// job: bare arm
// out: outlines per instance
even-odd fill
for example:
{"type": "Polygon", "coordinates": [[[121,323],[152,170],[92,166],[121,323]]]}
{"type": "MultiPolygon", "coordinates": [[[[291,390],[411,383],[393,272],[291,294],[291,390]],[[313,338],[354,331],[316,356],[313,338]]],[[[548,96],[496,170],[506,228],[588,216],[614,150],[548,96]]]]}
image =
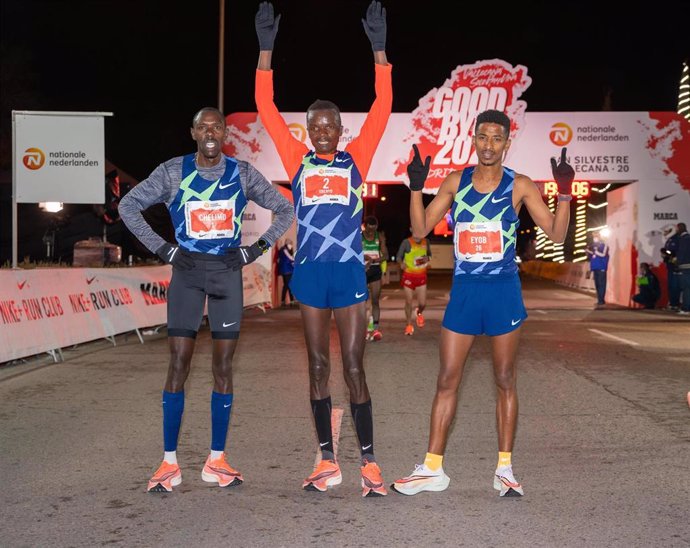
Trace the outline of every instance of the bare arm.
{"type": "Polygon", "coordinates": [[[559,201],[554,215],[544,202],[537,186],[530,178],[523,175],[516,174],[515,179],[515,189],[519,198],[516,207],[517,212],[523,203],[526,206],[529,213],[535,223],[545,234],[549,239],[558,244],[563,243],[566,237],[569,224],[570,212],[570,201],[559,201]]]}
{"type": "Polygon", "coordinates": [[[379,235],[380,243],[380,249],[382,257],[382,260],[386,261],[390,258],[389,257],[388,251],[386,243],[385,233],[381,232],[379,235]]]}
{"type": "Polygon", "coordinates": [[[454,171],[446,177],[441,185],[437,194],[430,204],[425,209],[423,204],[422,191],[411,191],[410,206],[410,216],[412,232],[415,238],[424,238],[443,217],[452,204],[459,185],[461,171],[454,171]]]}

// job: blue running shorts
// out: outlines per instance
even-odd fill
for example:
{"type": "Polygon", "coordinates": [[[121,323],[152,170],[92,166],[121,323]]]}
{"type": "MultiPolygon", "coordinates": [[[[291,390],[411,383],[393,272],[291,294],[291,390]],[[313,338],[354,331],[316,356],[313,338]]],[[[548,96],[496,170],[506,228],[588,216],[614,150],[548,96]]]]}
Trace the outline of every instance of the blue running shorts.
{"type": "Polygon", "coordinates": [[[297,301],[306,305],[318,308],[341,308],[365,301],[369,298],[364,267],[360,262],[307,262],[302,264],[296,264],[289,286],[297,301]]]}
{"type": "Polygon", "coordinates": [[[445,328],[458,333],[470,335],[484,335],[495,336],[508,333],[520,327],[528,316],[523,301],[519,275],[514,275],[491,278],[487,276],[479,277],[475,275],[460,275],[454,277],[449,302],[446,308],[442,324],[445,328]]]}

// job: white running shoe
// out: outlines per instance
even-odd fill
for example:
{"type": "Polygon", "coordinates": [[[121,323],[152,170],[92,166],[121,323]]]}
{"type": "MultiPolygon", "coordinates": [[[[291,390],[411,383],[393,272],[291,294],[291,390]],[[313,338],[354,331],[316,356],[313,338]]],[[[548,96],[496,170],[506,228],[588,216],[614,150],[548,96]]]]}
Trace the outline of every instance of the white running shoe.
{"type": "Polygon", "coordinates": [[[451,479],[445,474],[442,467],[437,470],[433,471],[423,465],[415,465],[415,470],[411,475],[400,479],[394,482],[390,487],[397,492],[406,495],[414,495],[422,491],[442,491],[448,488],[451,479]]]}
{"type": "Polygon", "coordinates": [[[505,466],[496,468],[493,487],[501,493],[498,494],[502,497],[506,496],[510,497],[523,496],[524,492],[522,486],[515,478],[512,470],[512,466],[505,466]]]}

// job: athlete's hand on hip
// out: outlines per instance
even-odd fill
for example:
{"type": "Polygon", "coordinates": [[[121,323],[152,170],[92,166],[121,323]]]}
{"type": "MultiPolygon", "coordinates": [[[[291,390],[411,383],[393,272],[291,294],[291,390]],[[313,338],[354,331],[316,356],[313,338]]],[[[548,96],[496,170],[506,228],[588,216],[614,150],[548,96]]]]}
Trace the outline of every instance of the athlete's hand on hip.
{"type": "Polygon", "coordinates": [[[259,244],[258,241],[253,244],[249,246],[240,246],[239,251],[241,266],[245,266],[253,262],[264,253],[259,244]]]}
{"type": "Polygon", "coordinates": [[[281,15],[274,17],[274,8],[271,2],[260,2],[259,8],[255,17],[255,27],[261,51],[272,51],[274,46],[275,39],[278,29],[281,15]]]}
{"type": "Polygon", "coordinates": [[[155,253],[165,262],[180,270],[189,270],[193,268],[195,264],[193,258],[188,255],[177,245],[166,242],[155,253]]]}
{"type": "Polygon", "coordinates": [[[385,51],[386,39],[386,9],[382,7],[381,2],[372,0],[367,10],[365,19],[362,19],[364,29],[371,43],[374,52],[381,51],[385,51]]]}
{"type": "Polygon", "coordinates": [[[410,163],[408,164],[407,169],[408,176],[410,183],[410,190],[415,191],[419,191],[423,190],[424,186],[429,170],[432,157],[428,156],[423,163],[416,144],[413,144],[414,155],[410,163]]]}
{"type": "Polygon", "coordinates": [[[223,261],[228,268],[234,271],[240,269],[242,265],[241,252],[239,248],[228,248],[222,257],[223,261]]]}
{"type": "Polygon", "coordinates": [[[575,175],[575,170],[566,162],[566,154],[567,148],[563,146],[561,153],[560,161],[558,164],[555,158],[551,158],[552,174],[558,186],[558,193],[564,195],[572,195],[572,185],[575,175]]]}

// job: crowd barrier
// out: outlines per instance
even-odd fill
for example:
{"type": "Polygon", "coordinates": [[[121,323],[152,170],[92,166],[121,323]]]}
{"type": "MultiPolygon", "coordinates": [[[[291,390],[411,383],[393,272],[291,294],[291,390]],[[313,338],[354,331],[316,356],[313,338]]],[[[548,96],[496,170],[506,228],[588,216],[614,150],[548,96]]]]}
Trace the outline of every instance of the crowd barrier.
{"type": "Polygon", "coordinates": [[[569,262],[560,263],[534,260],[525,261],[520,264],[520,270],[524,273],[539,278],[548,279],[567,286],[588,291],[595,291],[594,281],[589,269],[589,263],[584,261],[575,263],[569,262]]]}
{"type": "MultiPolygon", "coordinates": [[[[121,268],[44,268],[28,270],[0,270],[0,363],[46,352],[51,353],[55,358],[62,348],[102,338],[111,338],[119,334],[136,331],[142,341],[139,329],[166,324],[167,293],[172,269],[168,265],[121,268]]],[[[243,269],[244,307],[270,305],[271,275],[261,264],[252,264],[243,269]]]]}

